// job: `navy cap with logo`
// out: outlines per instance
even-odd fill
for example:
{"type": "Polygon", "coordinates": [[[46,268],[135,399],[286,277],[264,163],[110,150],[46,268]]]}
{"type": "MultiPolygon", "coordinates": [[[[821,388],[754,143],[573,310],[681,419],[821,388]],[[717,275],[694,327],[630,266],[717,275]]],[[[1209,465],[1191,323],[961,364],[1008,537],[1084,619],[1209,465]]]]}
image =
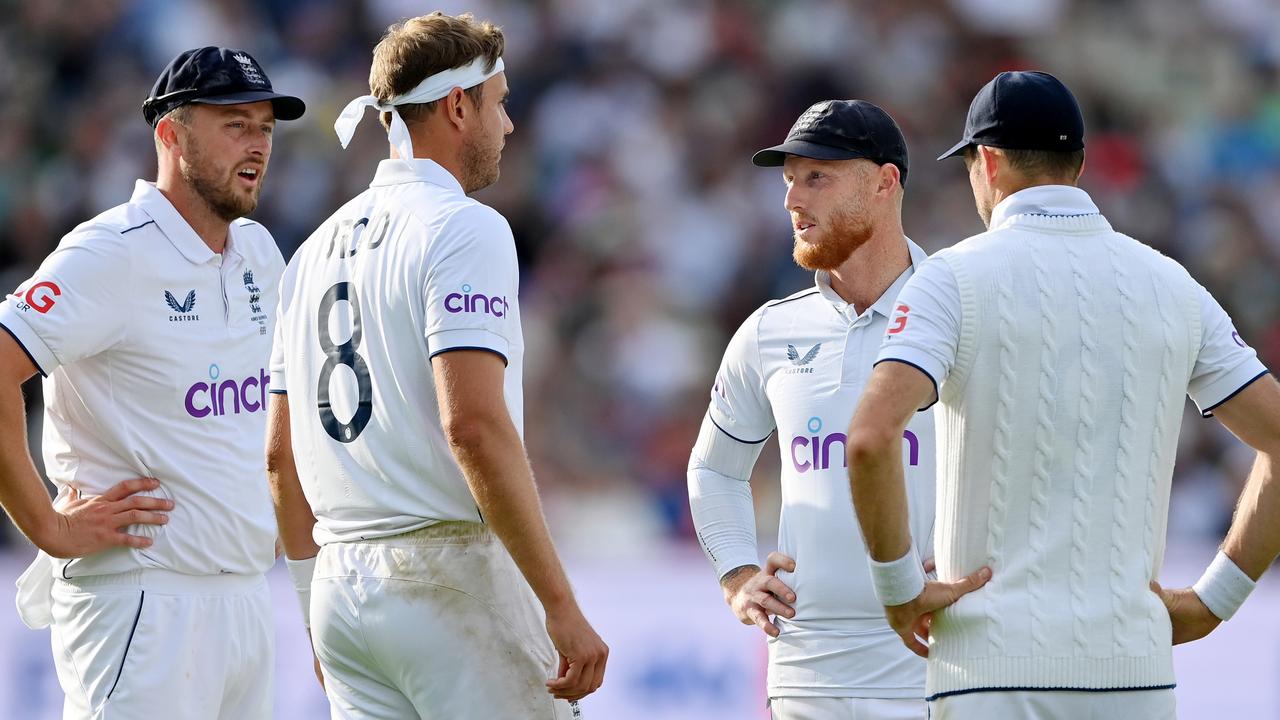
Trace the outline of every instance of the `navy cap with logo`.
{"type": "Polygon", "coordinates": [[[982,145],[1004,149],[1072,152],[1084,149],[1084,122],[1080,108],[1073,94],[1061,81],[1048,73],[1019,71],[1000,73],[980,90],[974,98],[968,111],[963,139],[937,160],[955,156],[971,145],[982,145]]]}
{"type": "Polygon", "coordinates": [[[813,105],[798,118],[782,144],[761,150],[752,157],[753,164],[763,167],[777,167],[783,165],[787,155],[824,160],[842,160],[864,158],[882,164],[891,163],[898,167],[900,174],[900,183],[905,186],[908,168],[908,158],[905,140],[896,122],[882,108],[863,100],[826,100],[813,105]]]}
{"type": "Polygon", "coordinates": [[[144,118],[154,128],[161,117],[178,107],[190,103],[218,104],[223,105],[272,101],[276,120],[296,120],[305,112],[305,104],[299,98],[274,92],[269,79],[255,59],[244,51],[210,46],[186,51],[178,55],[160,75],[143,105],[144,118]]]}

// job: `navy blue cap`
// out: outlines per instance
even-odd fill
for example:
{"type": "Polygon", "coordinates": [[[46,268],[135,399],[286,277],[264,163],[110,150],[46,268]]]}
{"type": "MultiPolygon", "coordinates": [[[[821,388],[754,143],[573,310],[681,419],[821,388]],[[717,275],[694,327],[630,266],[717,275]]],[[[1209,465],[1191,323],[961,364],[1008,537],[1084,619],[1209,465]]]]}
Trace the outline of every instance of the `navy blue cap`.
{"type": "Polygon", "coordinates": [[[192,102],[223,105],[272,101],[276,120],[296,120],[305,112],[305,104],[299,98],[274,92],[267,76],[255,59],[244,51],[210,46],[181,52],[162,72],[142,106],[144,117],[153,128],[162,116],[182,105],[192,102]]]}
{"type": "Polygon", "coordinates": [[[937,160],[953,157],[972,144],[1008,149],[1068,152],[1084,149],[1084,122],[1080,108],[1073,94],[1062,82],[1047,72],[1001,72],[980,90],[974,98],[968,111],[963,139],[937,160]]]}
{"type": "Polygon", "coordinates": [[[908,159],[906,143],[902,133],[895,121],[882,108],[863,100],[826,100],[813,105],[798,118],[782,144],[758,151],[752,158],[753,164],[762,167],[777,167],[783,165],[787,155],[824,160],[842,160],[864,158],[881,164],[892,163],[900,170],[900,183],[905,186],[908,169],[908,159]]]}

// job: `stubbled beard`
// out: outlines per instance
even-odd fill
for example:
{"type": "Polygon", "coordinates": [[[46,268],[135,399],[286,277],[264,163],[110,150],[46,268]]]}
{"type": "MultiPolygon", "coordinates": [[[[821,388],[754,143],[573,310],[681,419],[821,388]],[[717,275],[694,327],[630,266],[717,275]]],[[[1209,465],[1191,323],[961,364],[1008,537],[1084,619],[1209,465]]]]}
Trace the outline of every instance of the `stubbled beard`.
{"type": "Polygon", "coordinates": [[[473,137],[464,141],[461,150],[461,169],[464,192],[471,193],[492,185],[498,180],[500,173],[499,164],[501,145],[487,146],[473,137]]]}
{"type": "Polygon", "coordinates": [[[872,225],[866,220],[847,210],[841,210],[833,213],[825,224],[820,240],[816,243],[794,238],[793,259],[801,267],[808,270],[818,270],[829,271],[840,267],[855,251],[869,240],[873,233],[872,225]]]}
{"type": "Polygon", "coordinates": [[[181,164],[181,174],[184,180],[207,205],[219,219],[230,222],[250,214],[256,209],[265,172],[265,167],[259,173],[258,181],[248,196],[236,192],[234,184],[236,176],[231,174],[220,181],[216,178],[218,170],[207,162],[205,153],[198,143],[191,141],[183,151],[187,160],[181,164]]]}

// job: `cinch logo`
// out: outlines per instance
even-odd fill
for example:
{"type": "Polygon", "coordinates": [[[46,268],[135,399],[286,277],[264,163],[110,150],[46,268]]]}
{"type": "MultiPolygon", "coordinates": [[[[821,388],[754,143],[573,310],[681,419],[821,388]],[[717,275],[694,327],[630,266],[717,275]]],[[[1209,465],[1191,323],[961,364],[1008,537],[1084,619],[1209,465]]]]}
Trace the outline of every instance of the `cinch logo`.
{"type": "Polygon", "coordinates": [[[211,364],[209,368],[210,382],[196,382],[188,390],[185,397],[185,408],[189,415],[196,418],[202,418],[210,415],[219,416],[244,412],[257,412],[265,408],[269,377],[265,369],[260,369],[258,377],[251,376],[239,381],[233,379],[219,380],[220,368],[215,364],[211,364]],[[250,392],[251,387],[256,389],[250,392]]]}
{"type": "MultiPolygon", "coordinates": [[[[839,450],[834,456],[840,468],[847,468],[846,447],[847,435],[843,433],[832,433],[825,435],[820,435],[823,425],[821,418],[815,416],[809,419],[807,426],[811,436],[796,436],[791,440],[790,453],[795,471],[802,474],[811,470],[825,470],[832,467],[833,454],[833,446],[839,443],[839,450]]],[[[903,436],[908,445],[908,464],[913,467],[919,465],[919,441],[916,435],[909,430],[904,432],[903,436]]]]}
{"type": "Polygon", "coordinates": [[[471,294],[473,287],[469,284],[463,284],[461,293],[452,293],[446,296],[444,303],[445,308],[450,314],[481,312],[501,318],[507,314],[508,304],[506,297],[490,297],[479,293],[471,294]]]}
{"type": "Polygon", "coordinates": [[[48,281],[43,281],[33,285],[28,289],[18,288],[13,295],[16,302],[16,308],[23,311],[33,309],[42,314],[47,313],[55,304],[55,298],[61,295],[61,289],[55,283],[48,281]]]}

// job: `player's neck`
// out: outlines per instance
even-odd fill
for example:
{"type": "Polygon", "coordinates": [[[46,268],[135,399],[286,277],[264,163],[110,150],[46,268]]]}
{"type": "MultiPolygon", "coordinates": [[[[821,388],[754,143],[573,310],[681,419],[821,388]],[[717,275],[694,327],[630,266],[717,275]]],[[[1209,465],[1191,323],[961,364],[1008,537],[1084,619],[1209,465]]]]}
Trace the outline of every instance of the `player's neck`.
{"type": "Polygon", "coordinates": [[[910,253],[900,224],[887,224],[876,230],[870,239],[854,250],[846,261],[830,272],[831,287],[841,298],[852,305],[859,314],[878,301],[894,282],[911,265],[910,253]]]}
{"type": "Polygon", "coordinates": [[[171,182],[162,177],[157,180],[156,187],[169,201],[188,224],[214,253],[222,253],[226,246],[229,226],[229,222],[216,215],[206,202],[183,182],[171,182]]]}

